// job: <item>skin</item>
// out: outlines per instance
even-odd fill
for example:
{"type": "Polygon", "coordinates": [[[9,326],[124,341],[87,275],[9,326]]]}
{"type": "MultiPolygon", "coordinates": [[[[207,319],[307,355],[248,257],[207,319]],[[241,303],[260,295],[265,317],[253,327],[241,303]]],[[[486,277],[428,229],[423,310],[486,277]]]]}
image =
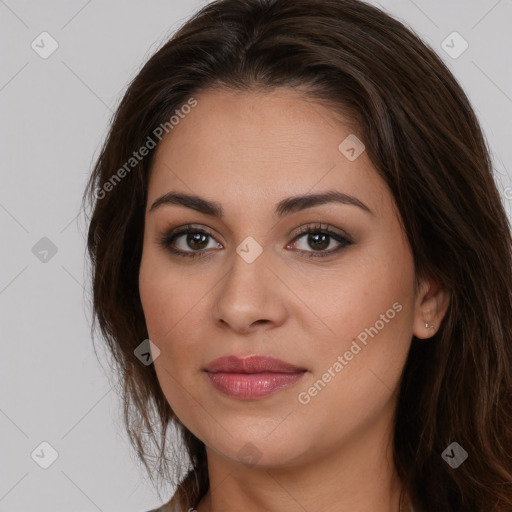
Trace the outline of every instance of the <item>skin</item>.
{"type": "MultiPolygon", "coordinates": [[[[345,157],[337,147],[353,130],[340,117],[294,90],[280,89],[263,93],[207,90],[195,96],[198,104],[157,146],[149,184],[139,288],[150,339],[161,351],[154,364],[162,390],[177,416],[206,445],[210,488],[197,507],[197,511],[276,511],[397,512],[401,487],[392,462],[393,421],[399,382],[413,335],[428,339],[434,331],[425,327],[427,319],[438,327],[448,305],[447,293],[433,281],[424,281],[414,295],[415,272],[411,250],[401,227],[391,193],[364,152],[353,162],[345,157]],[[262,399],[245,401],[227,396],[214,389],[202,368],[216,358],[233,354],[240,356],[260,354],[273,356],[308,370],[300,382],[262,399]],[[402,307],[367,343],[307,404],[300,403],[297,396],[312,386],[349,348],[359,333],[374,325],[396,302],[402,307]],[[286,197],[335,189],[360,199],[372,213],[351,204],[327,203],[280,217],[274,215],[274,205],[286,197]],[[335,231],[345,230],[353,243],[326,257],[307,258],[316,248],[306,234],[297,239],[297,227],[327,223],[335,231]],[[222,219],[178,205],[166,205],[149,212],[152,202],[169,190],[196,195],[221,203],[226,215],[222,219]],[[204,256],[193,259],[175,256],[158,242],[160,236],[189,223],[211,233],[202,246],[187,245],[186,234],[173,242],[175,248],[190,252],[205,248],[204,256]],[[250,264],[235,249],[250,235],[264,251],[250,264]],[[242,460],[240,453],[251,449],[254,444],[252,461],[242,460]]],[[[330,237],[321,250],[327,252],[341,245],[330,237]]]]}

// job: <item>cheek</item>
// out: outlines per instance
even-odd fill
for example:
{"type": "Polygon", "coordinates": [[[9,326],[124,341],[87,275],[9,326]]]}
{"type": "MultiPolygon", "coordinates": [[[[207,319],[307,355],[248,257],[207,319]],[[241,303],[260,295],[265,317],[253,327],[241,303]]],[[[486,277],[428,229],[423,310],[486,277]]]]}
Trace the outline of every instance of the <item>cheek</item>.
{"type": "Polygon", "coordinates": [[[319,437],[326,436],[333,442],[340,436],[350,436],[365,426],[373,424],[384,410],[388,410],[389,402],[397,388],[410,344],[412,333],[413,304],[408,286],[401,282],[371,271],[365,275],[363,287],[361,280],[346,281],[345,291],[333,293],[331,297],[339,298],[335,308],[330,300],[324,302],[330,306],[332,312],[326,322],[338,336],[334,343],[331,336],[323,339],[322,347],[318,347],[314,374],[308,382],[300,388],[300,411],[307,417],[310,430],[318,433],[319,437]],[[325,434],[326,423],[337,425],[338,431],[325,434]]]}
{"type": "Polygon", "coordinates": [[[156,339],[160,338],[165,340],[170,329],[177,324],[189,324],[194,322],[194,316],[205,299],[205,295],[215,284],[214,275],[211,281],[205,280],[196,266],[182,266],[172,261],[168,253],[164,250],[157,247],[153,247],[148,244],[144,247],[139,272],[139,292],[148,330],[156,339]]]}
{"type": "Polygon", "coordinates": [[[335,276],[325,280],[322,294],[317,291],[309,292],[310,302],[315,309],[322,311],[322,317],[327,325],[336,333],[342,334],[344,338],[351,340],[366,328],[372,326],[378,321],[378,327],[382,328],[382,320],[386,330],[392,325],[402,323],[405,316],[402,311],[410,308],[412,301],[413,281],[414,277],[412,263],[409,258],[404,257],[398,260],[388,253],[387,257],[382,258],[382,253],[361,251],[361,258],[353,258],[348,266],[335,276]],[[382,314],[386,318],[380,320],[382,314]]]}
{"type": "MultiPolygon", "coordinates": [[[[395,237],[385,239],[375,239],[360,251],[360,257],[347,259],[347,265],[333,279],[324,279],[323,298],[315,291],[317,311],[321,308],[323,321],[330,329],[330,334],[323,336],[316,342],[317,364],[315,368],[316,379],[330,369],[336,375],[333,385],[328,385],[333,393],[332,400],[348,391],[359,400],[371,400],[375,385],[379,383],[379,377],[391,390],[395,387],[406,358],[411,339],[414,314],[414,298],[413,294],[414,270],[412,257],[406,245],[400,245],[395,237]],[[343,369],[332,369],[339,355],[343,357],[343,369]]],[[[323,402],[331,394],[322,392],[325,396],[317,402],[323,402]]]]}
{"type": "Polygon", "coordinates": [[[199,281],[194,287],[193,282],[185,273],[169,268],[169,262],[156,251],[147,251],[142,257],[139,275],[139,291],[149,338],[160,348],[160,357],[154,362],[157,372],[160,367],[175,373],[184,370],[190,366],[191,356],[200,350],[195,341],[198,324],[198,317],[204,318],[204,291],[199,281]]]}
{"type": "Polygon", "coordinates": [[[163,292],[164,290],[159,283],[158,276],[153,267],[149,262],[147,257],[143,256],[141,263],[139,274],[139,290],[140,298],[144,314],[149,336],[152,340],[157,338],[156,333],[161,331],[161,326],[159,324],[164,322],[165,314],[163,307],[164,301],[163,292]]]}
{"type": "Polygon", "coordinates": [[[179,283],[175,282],[174,273],[166,271],[155,251],[145,249],[142,256],[139,274],[139,291],[141,302],[150,339],[155,342],[160,346],[159,340],[161,340],[172,327],[179,317],[180,311],[180,302],[177,297],[176,289],[179,289],[179,283]]]}
{"type": "Polygon", "coordinates": [[[190,392],[195,396],[194,388],[197,384],[194,380],[190,366],[192,361],[199,361],[192,353],[189,341],[191,337],[194,321],[194,304],[189,303],[192,293],[182,293],[184,282],[176,273],[167,271],[165,264],[160,257],[147,251],[142,257],[139,275],[139,291],[149,337],[158,347],[160,351],[159,357],[154,360],[154,367],[162,390],[168,402],[181,421],[188,425],[191,421],[190,412],[190,392]]]}

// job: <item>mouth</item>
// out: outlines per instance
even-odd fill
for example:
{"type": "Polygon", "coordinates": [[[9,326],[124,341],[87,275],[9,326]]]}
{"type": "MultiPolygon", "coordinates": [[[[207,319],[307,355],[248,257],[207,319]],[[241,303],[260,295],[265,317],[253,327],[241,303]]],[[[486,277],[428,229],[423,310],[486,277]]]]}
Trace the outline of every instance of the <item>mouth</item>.
{"type": "Polygon", "coordinates": [[[230,356],[218,358],[207,365],[204,370],[210,373],[216,373],[220,372],[229,373],[244,373],[248,374],[261,373],[293,373],[307,371],[305,368],[302,368],[273,357],[254,355],[246,357],[230,356]]]}
{"type": "Polygon", "coordinates": [[[265,397],[287,388],[298,382],[308,370],[275,358],[264,356],[253,356],[242,358],[235,356],[229,356],[216,359],[204,368],[211,383],[215,389],[226,395],[243,400],[251,400],[265,397]]]}

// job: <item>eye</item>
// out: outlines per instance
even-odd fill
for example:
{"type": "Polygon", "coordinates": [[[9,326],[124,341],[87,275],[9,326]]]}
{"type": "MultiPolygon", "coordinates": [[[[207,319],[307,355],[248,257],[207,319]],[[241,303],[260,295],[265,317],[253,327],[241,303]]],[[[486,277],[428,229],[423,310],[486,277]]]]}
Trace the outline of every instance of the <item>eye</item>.
{"type": "MultiPolygon", "coordinates": [[[[327,225],[323,228],[321,224],[314,225],[309,225],[305,226],[299,230],[299,234],[295,238],[292,245],[295,245],[297,240],[304,238],[305,240],[305,246],[313,247],[313,251],[299,249],[300,252],[306,253],[305,257],[309,258],[322,257],[326,257],[339,252],[353,243],[347,236],[334,231],[327,225]],[[325,249],[329,247],[334,240],[338,245],[334,248],[327,251],[325,249]]],[[[286,247],[289,248],[290,244],[286,247]]]]}
{"type": "MultiPolygon", "coordinates": [[[[171,253],[178,256],[192,258],[203,256],[208,249],[224,248],[209,232],[191,225],[187,225],[165,234],[158,240],[159,244],[171,253]]],[[[305,238],[305,244],[313,248],[312,252],[306,249],[298,249],[298,252],[305,253],[305,257],[309,258],[329,256],[340,251],[353,243],[347,236],[332,230],[327,224],[323,229],[321,224],[303,226],[291,243],[285,248],[294,248],[298,240],[305,238]],[[334,249],[326,250],[334,239],[337,244],[334,249]]]]}
{"type": "MultiPolygon", "coordinates": [[[[208,238],[214,239],[211,234],[203,230],[190,225],[187,225],[183,227],[164,235],[160,240],[159,243],[170,252],[178,256],[188,257],[192,258],[202,256],[204,252],[208,247],[208,238]],[[181,243],[181,248],[176,249],[174,246],[176,241],[182,238],[181,243]],[[185,250],[187,247],[193,249],[192,251],[185,250]]],[[[213,248],[223,248],[219,242],[213,244],[213,248]]]]}

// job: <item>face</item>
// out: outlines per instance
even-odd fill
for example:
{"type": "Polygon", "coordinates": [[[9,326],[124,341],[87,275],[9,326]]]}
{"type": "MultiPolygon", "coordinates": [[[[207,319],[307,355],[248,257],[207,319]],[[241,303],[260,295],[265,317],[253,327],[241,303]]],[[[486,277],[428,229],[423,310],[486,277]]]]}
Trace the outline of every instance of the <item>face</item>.
{"type": "Polygon", "coordinates": [[[397,217],[392,195],[370,161],[353,136],[362,137],[328,109],[286,88],[269,93],[207,91],[195,96],[198,104],[163,138],[156,151],[149,183],[139,287],[149,336],[160,352],[154,363],[160,385],[173,410],[189,430],[219,455],[234,461],[253,459],[263,466],[289,465],[319,457],[347,445],[362,433],[391,424],[397,387],[413,334],[421,336],[420,299],[413,294],[414,268],[411,251],[397,217]],[[256,354],[276,358],[298,367],[301,372],[258,375],[211,374],[204,368],[219,357],[233,355],[242,358],[256,354]],[[169,192],[196,196],[216,204],[223,212],[197,211],[198,202],[185,204],[171,199],[151,208],[154,202],[169,192]],[[344,201],[281,203],[288,198],[336,192],[344,201]],[[218,389],[213,382],[229,387],[234,395],[218,389]],[[188,226],[191,232],[177,234],[188,226]]]}

